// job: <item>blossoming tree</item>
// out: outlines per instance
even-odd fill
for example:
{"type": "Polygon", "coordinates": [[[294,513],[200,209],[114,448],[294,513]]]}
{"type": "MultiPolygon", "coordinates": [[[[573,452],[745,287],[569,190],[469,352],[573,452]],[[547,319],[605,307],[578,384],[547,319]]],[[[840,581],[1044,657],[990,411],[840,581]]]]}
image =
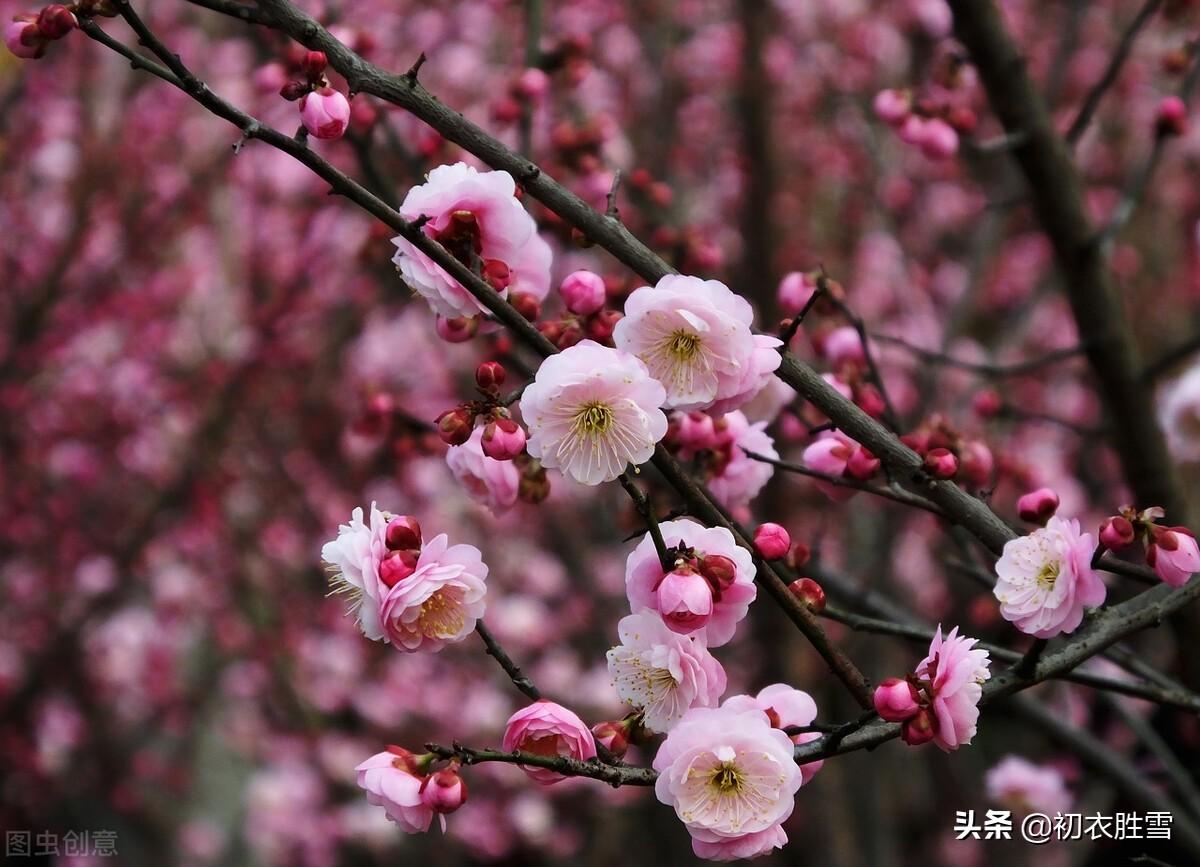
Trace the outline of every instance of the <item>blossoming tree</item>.
{"type": "Polygon", "coordinates": [[[953,833],[954,813],[987,805],[1060,817],[1085,802],[1172,819],[1172,836],[1107,838],[1126,855],[1200,860],[1200,701],[1191,466],[1200,454],[1200,368],[1194,368],[1198,200],[1187,104],[1200,72],[1194,3],[1095,4],[920,0],[894,4],[699,1],[665,4],[500,2],[320,4],[275,0],[80,0],[15,11],[6,21],[4,222],[14,283],[0,373],[5,410],[5,608],[0,614],[0,748],[15,770],[2,807],[7,826],[65,834],[76,816],[121,827],[129,863],[235,863],[246,847],[267,864],[385,863],[401,850],[488,861],[677,859],[734,860],[817,851],[849,863],[980,863],[979,837],[953,833]],[[905,776],[933,768],[952,783],[941,800],[919,802],[905,776]],[[232,778],[244,794],[236,820],[218,807],[232,778]]]}

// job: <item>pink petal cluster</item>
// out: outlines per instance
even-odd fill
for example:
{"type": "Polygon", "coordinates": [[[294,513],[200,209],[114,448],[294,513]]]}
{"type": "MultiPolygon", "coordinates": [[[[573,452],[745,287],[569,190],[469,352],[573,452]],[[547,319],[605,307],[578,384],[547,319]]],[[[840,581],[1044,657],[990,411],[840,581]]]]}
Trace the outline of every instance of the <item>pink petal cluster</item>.
{"type": "MultiPolygon", "coordinates": [[[[561,756],[584,760],[596,757],[597,753],[592,733],[574,712],[549,700],[539,700],[513,714],[507,721],[502,743],[504,751],[519,751],[544,756],[561,756]]],[[[545,768],[535,767],[522,767],[526,774],[541,785],[551,785],[566,778],[562,775],[545,768]]]]}
{"type": "MultiPolygon", "coordinates": [[[[736,544],[732,534],[724,528],[708,528],[689,519],[662,522],[659,528],[668,551],[676,551],[681,545],[697,558],[713,555],[728,558],[735,565],[735,575],[728,585],[716,591],[706,584],[703,590],[708,611],[702,623],[689,631],[702,637],[707,647],[718,647],[728,642],[734,635],[737,623],[744,618],[757,591],[754,579],[756,571],[750,553],[736,544]]],[[[648,609],[663,615],[664,593],[660,592],[667,578],[651,537],[648,533],[627,558],[625,575],[627,595],[633,612],[648,609]]],[[[688,568],[687,558],[679,556],[676,561],[677,572],[681,567],[688,568]]]]}
{"type": "MultiPolygon", "coordinates": [[[[849,478],[864,481],[874,476],[880,467],[880,461],[856,442],[839,431],[828,431],[805,448],[801,459],[806,467],[830,476],[849,478]]],[[[844,502],[859,492],[855,488],[836,484],[822,479],[813,479],[814,486],[833,502],[844,502]]]]}
{"type": "Polygon", "coordinates": [[[708,474],[707,485],[714,497],[728,508],[735,509],[746,505],[758,495],[774,473],[774,465],[747,457],[746,451],[774,459],[779,457],[772,438],[766,431],[767,421],[750,423],[741,410],[735,410],[715,420],[707,414],[698,412],[673,414],[673,423],[677,428],[678,453],[686,461],[700,460],[708,474]]]}
{"type": "Polygon", "coordinates": [[[668,732],[692,707],[716,707],[726,687],[726,675],[722,666],[707,649],[702,637],[680,635],[668,628],[655,612],[643,611],[622,618],[618,625],[620,644],[607,652],[608,669],[619,698],[643,713],[644,727],[653,732],[668,732]]]}
{"type": "Polygon", "coordinates": [[[427,831],[434,814],[433,809],[427,805],[422,797],[422,778],[412,772],[406,757],[390,751],[384,751],[370,757],[356,767],[358,786],[365,790],[368,803],[384,807],[388,818],[406,833],[421,833],[427,831]]]}
{"type": "MultiPolygon", "coordinates": [[[[448,244],[453,253],[460,246],[469,246],[482,264],[485,273],[498,275],[492,282],[501,296],[521,292],[542,300],[549,292],[552,254],[549,245],[538,235],[535,222],[515,197],[516,185],[511,175],[504,171],[479,171],[463,162],[438,167],[429,172],[426,183],[411,189],[398,210],[407,220],[429,217],[421,229],[426,235],[448,244]]],[[[403,280],[428,301],[436,313],[446,317],[473,317],[485,309],[466,289],[401,235],[392,239],[398,249],[393,259],[403,280]]]]}
{"type": "Polygon", "coordinates": [[[1016,625],[1021,631],[1039,638],[1049,638],[1074,631],[1081,623],[1085,607],[1096,607],[1104,602],[1107,587],[1089,565],[1096,546],[1092,536],[1080,532],[1079,521],[1052,516],[1046,526],[1006,544],[996,567],[998,579],[994,591],[1003,617],[1016,625]]]}
{"type": "Polygon", "coordinates": [[[545,360],[522,395],[519,408],[530,433],[526,450],[548,468],[555,468],[582,484],[595,485],[615,479],[630,464],[638,465],[648,460],[667,429],[667,418],[660,408],[665,398],[664,390],[635,356],[587,339],[545,360]]]}
{"type": "Polygon", "coordinates": [[[481,440],[484,428],[480,426],[475,428],[467,442],[460,446],[451,446],[446,452],[446,463],[457,480],[472,498],[484,505],[494,514],[500,514],[511,508],[517,501],[521,474],[511,460],[497,460],[484,454],[481,440]]]}
{"type": "Polygon", "coordinates": [[[666,390],[666,405],[683,410],[708,410],[716,414],[728,412],[749,401],[764,387],[782,359],[776,350],[782,343],[776,338],[752,333],[753,310],[749,302],[718,281],[680,275],[666,275],[653,287],[637,288],[626,301],[624,318],[617,323],[612,336],[617,347],[640,358],[666,390]]]}
{"type": "Polygon", "coordinates": [[[1151,543],[1147,547],[1146,555],[1147,561],[1165,583],[1174,587],[1180,587],[1187,583],[1193,573],[1200,571],[1200,549],[1195,538],[1187,528],[1175,527],[1167,530],[1159,530],[1153,534],[1151,543]]]}
{"type": "MultiPolygon", "coordinates": [[[[776,683],[763,688],[756,696],[740,695],[732,696],[723,703],[722,707],[734,711],[757,709],[765,712],[772,726],[781,730],[793,726],[809,726],[817,717],[817,707],[812,697],[807,693],[783,683],[776,683]]],[[[800,765],[802,785],[810,781],[823,766],[823,759],[800,765]]],[[[798,745],[818,739],[822,736],[817,732],[806,732],[791,736],[793,743],[798,745]]]]}
{"type": "Polygon", "coordinates": [[[1025,814],[1035,812],[1051,816],[1071,811],[1072,797],[1062,773],[1053,767],[1036,765],[1019,756],[1008,755],[986,773],[985,782],[988,797],[1016,812],[1025,814]]]}
{"type": "Polygon", "coordinates": [[[384,635],[378,608],[381,563],[389,552],[386,540],[388,519],[372,502],[369,523],[364,523],[363,508],[354,508],[350,523],[339,526],[338,537],[322,546],[322,558],[331,573],[331,581],[336,591],[346,594],[351,602],[349,612],[355,614],[366,637],[372,640],[381,640],[384,635]]]}
{"type": "Polygon", "coordinates": [[[653,767],[660,773],[654,789],[659,801],[673,808],[691,835],[696,856],[710,860],[731,860],[761,856],[787,843],[787,836],[781,826],[793,810],[795,793],[802,784],[802,774],[792,758],[793,743],[784,732],[772,726],[767,714],[756,707],[741,709],[727,705],[717,709],[696,708],[688,712],[667,736],[654,758],[653,767]]]}
{"type": "Polygon", "coordinates": [[[975,734],[979,713],[978,704],[982,696],[982,685],[990,678],[989,655],[986,650],[973,648],[979,640],[958,635],[957,626],[943,638],[940,624],[931,643],[928,656],[916,667],[916,676],[928,682],[927,692],[936,724],[933,740],[945,752],[970,743],[975,734]]]}

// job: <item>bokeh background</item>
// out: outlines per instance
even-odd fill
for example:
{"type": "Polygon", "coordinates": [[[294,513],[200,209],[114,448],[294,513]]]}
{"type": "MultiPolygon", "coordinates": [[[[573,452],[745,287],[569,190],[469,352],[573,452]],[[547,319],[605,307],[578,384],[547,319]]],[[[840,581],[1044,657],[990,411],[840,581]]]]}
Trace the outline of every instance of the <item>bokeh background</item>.
{"type": "MultiPolygon", "coordinates": [[[[639,521],[619,489],[583,489],[555,476],[550,500],[493,516],[454,481],[429,422],[473,392],[471,373],[481,359],[523,360],[499,333],[454,346],[435,337],[431,312],[397,280],[388,233],[287,157],[255,143],[234,152],[237,130],[76,32],[37,62],[0,56],[0,825],[8,832],[115,831],[121,865],[693,864],[685,830],[650,791],[575,780],[542,790],[509,765],[469,769],[470,801],[440,834],[403,836],[354,787],[353,766],[388,743],[493,745],[522,698],[474,640],[433,655],[404,655],[364,639],[329,592],[318,552],[355,506],[373,502],[479,547],[491,569],[487,623],[543,690],[593,722],[621,715],[603,660],[626,608],[622,569],[639,521]]],[[[572,0],[363,1],[301,4],[376,64],[402,72],[426,51],[421,79],[440,97],[599,207],[621,169],[621,217],[681,270],[722,279],[754,302],[767,329],[789,311],[775,297],[786,273],[824,266],[873,334],[889,392],[910,428],[936,413],[958,449],[986,464],[994,507],[1015,520],[1014,497],[1040,484],[1059,491],[1063,511],[1093,525],[1125,501],[1091,382],[1080,358],[1010,377],[986,369],[1078,343],[1051,259],[971,68],[963,64],[941,0],[572,0]],[[882,88],[904,88],[957,115],[958,154],[934,159],[873,116],[872,101],[882,88]],[[985,365],[965,370],[913,352],[912,346],[985,365]],[[548,88],[530,87],[529,66],[547,72],[548,88]]],[[[792,845],[763,864],[879,865],[1108,864],[1151,849],[1109,840],[1045,846],[952,839],[955,810],[995,808],[984,773],[1010,753],[1061,771],[1080,813],[1132,810],[1108,781],[1002,705],[986,710],[975,744],[950,756],[897,743],[827,762],[786,825],[792,845]]],[[[1013,644],[990,595],[969,576],[972,550],[925,515],[861,497],[835,508],[804,479],[779,473],[742,516],[785,523],[841,588],[897,600],[913,617],[1013,644]]],[[[1173,139],[1110,256],[1148,358],[1190,337],[1198,322],[1198,133],[1173,139]]],[[[1142,34],[1077,150],[1093,215],[1103,224],[1152,154],[1159,101],[1181,89],[1200,15],[1189,0],[1168,0],[1142,34]]],[[[158,33],[220,94],[282,130],[298,126],[296,107],[277,96],[298,51],[279,37],[176,0],[139,4],[158,33]]],[[[1016,0],[1001,3],[1056,116],[1065,127],[1103,71],[1139,3],[1016,0]]],[[[311,145],[394,204],[432,167],[465,155],[400,110],[359,95],[348,136],[311,145]]],[[[736,641],[719,653],[735,693],[783,680],[812,693],[826,722],[853,718],[854,706],[776,609],[760,601],[736,641]]],[[[1135,742],[1129,718],[1152,728],[1195,768],[1200,731],[1196,718],[1056,683],[1033,693],[1057,716],[1092,732],[1160,785],[1163,768],[1135,742]]],[[[640,282],[605,253],[579,247],[555,216],[527,202],[555,251],[555,278],[584,266],[605,275],[615,304],[640,282]]],[[[910,670],[925,648],[828,626],[873,680],[910,670]]],[[[803,449],[806,414],[791,401],[769,430],[787,458],[803,449]]],[[[1163,630],[1138,640],[1139,652],[1167,670],[1194,648],[1163,630]]],[[[846,321],[824,310],[793,348],[826,371],[821,336],[846,321]]],[[[114,859],[69,856],[11,861],[101,865],[114,859]]],[[[1185,356],[1159,372],[1159,383],[1189,367],[1185,356]]],[[[133,45],[128,28],[110,19],[104,29],[133,45]]]]}

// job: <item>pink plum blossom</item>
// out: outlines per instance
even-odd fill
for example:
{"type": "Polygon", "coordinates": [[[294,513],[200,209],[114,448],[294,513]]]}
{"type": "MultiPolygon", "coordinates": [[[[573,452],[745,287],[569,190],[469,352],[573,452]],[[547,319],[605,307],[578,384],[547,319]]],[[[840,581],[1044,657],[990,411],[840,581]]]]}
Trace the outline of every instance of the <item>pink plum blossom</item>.
{"type": "MultiPolygon", "coordinates": [[[[506,723],[502,744],[505,751],[519,751],[544,756],[562,756],[585,761],[598,755],[592,733],[574,712],[556,703],[546,700],[539,700],[513,714],[506,723]]],[[[566,778],[562,775],[545,768],[535,767],[521,767],[524,772],[541,785],[551,785],[566,778]]]]}
{"type": "Polygon", "coordinates": [[[804,777],[792,758],[793,742],[785,733],[771,725],[767,713],[756,707],[741,709],[736,704],[715,709],[697,708],[690,710],[661,743],[652,765],[659,773],[654,792],[661,802],[673,808],[692,836],[695,855],[711,861],[758,857],[784,845],[788,838],[781,826],[794,809],[794,796],[804,777]]]}
{"type": "Polygon", "coordinates": [[[368,802],[374,805],[384,807],[388,818],[406,833],[421,833],[427,831],[434,815],[434,810],[424,802],[421,792],[423,779],[413,771],[412,756],[404,751],[397,752],[385,751],[373,755],[356,767],[358,786],[365,790],[368,802]]]}
{"type": "Polygon", "coordinates": [[[530,430],[527,451],[547,468],[559,469],[566,475],[588,486],[614,480],[630,464],[638,465],[648,460],[667,429],[667,418],[660,408],[666,397],[663,387],[649,375],[645,365],[633,355],[585,340],[545,360],[520,400],[521,415],[530,430]]]}
{"type": "MultiPolygon", "coordinates": [[[[462,162],[438,167],[429,172],[426,182],[411,189],[398,210],[407,219],[429,218],[420,230],[461,257],[476,256],[482,261],[485,276],[494,275],[491,282],[501,296],[521,292],[541,301],[549,291],[552,253],[547,243],[539,236],[534,220],[515,197],[516,185],[511,175],[504,171],[480,171],[462,162]]],[[[403,280],[430,303],[435,312],[445,317],[474,317],[486,309],[478,300],[402,235],[392,239],[398,249],[393,259],[403,280]]]]}
{"type": "Polygon", "coordinates": [[[349,124],[351,108],[349,102],[344,94],[330,87],[324,87],[304,95],[298,103],[302,122],[310,134],[319,139],[336,139],[341,137],[349,124]]]}
{"type": "Polygon", "coordinates": [[[460,446],[451,446],[446,453],[446,462],[454,476],[472,498],[484,505],[494,514],[500,514],[508,510],[517,502],[520,479],[520,473],[512,461],[501,461],[488,456],[482,450],[483,427],[476,427],[467,442],[460,446]]]}
{"type": "Polygon", "coordinates": [[[1170,450],[1176,459],[1187,462],[1200,462],[1200,365],[1194,365],[1178,378],[1165,387],[1160,394],[1158,404],[1158,416],[1170,450]]]}
{"type": "MultiPolygon", "coordinates": [[[[765,712],[772,726],[779,729],[808,726],[814,722],[818,712],[816,704],[810,695],[787,684],[777,683],[768,686],[759,691],[756,696],[740,695],[731,696],[721,706],[726,709],[740,711],[756,708],[765,712]]],[[[823,759],[801,764],[802,785],[808,783],[823,766],[823,759]]],[[[798,745],[819,739],[822,735],[817,732],[803,732],[791,736],[793,742],[798,745]]]]}
{"type": "Polygon", "coordinates": [[[718,281],[673,274],[664,276],[655,286],[636,289],[625,302],[625,316],[617,324],[612,335],[617,347],[640,358],[666,390],[666,406],[686,410],[709,410],[716,414],[732,411],[755,396],[781,362],[778,338],[752,334],[753,311],[749,302],[718,281]]]}
{"type": "Polygon", "coordinates": [[[385,591],[379,603],[379,614],[386,638],[398,649],[408,651],[438,651],[447,644],[461,641],[471,633],[485,609],[487,566],[483,563],[478,548],[464,544],[450,545],[446,534],[440,534],[424,545],[413,573],[385,591]]]}
{"type": "MultiPolygon", "coordinates": [[[[711,590],[711,614],[697,633],[702,633],[707,647],[718,647],[728,642],[733,636],[737,625],[745,616],[757,590],[754,583],[755,569],[750,553],[736,544],[732,534],[724,528],[707,528],[693,521],[684,519],[660,523],[660,531],[668,551],[678,552],[676,567],[690,566],[691,558],[702,558],[706,555],[717,555],[727,558],[735,564],[735,576],[731,583],[718,591],[711,590]]],[[[626,590],[633,612],[648,609],[661,613],[659,589],[666,578],[651,536],[647,534],[628,557],[626,564],[626,590]]]]}
{"type": "Polygon", "coordinates": [[[985,780],[986,791],[989,798],[1020,814],[1036,812],[1051,816],[1071,811],[1072,797],[1061,772],[1053,767],[1037,765],[1019,756],[1007,755],[986,773],[985,780]]]}
{"type": "Polygon", "coordinates": [[[726,686],[726,675],[722,666],[708,651],[702,637],[680,635],[668,628],[655,612],[643,611],[622,618],[618,625],[620,644],[607,652],[608,669],[619,698],[643,712],[644,727],[653,732],[668,732],[691,707],[716,707],[726,686]]]}
{"type": "Polygon", "coordinates": [[[1039,638],[1049,638],[1074,631],[1082,621],[1084,609],[1103,605],[1107,587],[1089,565],[1096,545],[1091,535],[1081,533],[1078,520],[1054,516],[1041,528],[1007,543],[996,565],[997,581],[993,592],[1001,604],[1001,614],[1023,632],[1039,638]]]}
{"type": "Polygon", "coordinates": [[[27,59],[37,59],[44,55],[49,41],[40,33],[32,15],[20,15],[5,23],[4,38],[7,49],[18,58],[27,59]]]}
{"type": "Polygon", "coordinates": [[[603,308],[606,298],[606,290],[603,278],[591,271],[579,270],[567,275],[560,284],[559,293],[570,312],[580,315],[589,315],[603,308]]]}
{"type": "Polygon", "coordinates": [[[1152,541],[1147,547],[1147,561],[1166,584],[1175,587],[1180,587],[1187,583],[1192,574],[1200,570],[1200,549],[1194,536],[1185,527],[1175,527],[1168,530],[1159,530],[1153,534],[1152,541]]]}
{"type": "Polygon", "coordinates": [[[362,507],[354,508],[350,523],[339,526],[337,538],[322,547],[322,558],[332,574],[331,581],[336,591],[347,594],[351,602],[349,613],[355,614],[366,637],[372,640],[381,640],[385,634],[379,616],[379,602],[381,595],[380,566],[389,553],[386,541],[388,518],[372,502],[369,523],[364,523],[362,507]]]}
{"type": "Polygon", "coordinates": [[[932,740],[944,751],[951,751],[971,742],[975,734],[979,713],[978,704],[982,696],[982,685],[990,678],[989,655],[987,651],[973,648],[979,640],[958,635],[957,626],[943,639],[940,625],[930,645],[928,656],[916,667],[916,675],[927,682],[931,709],[936,722],[936,730],[932,740]]]}
{"type": "Polygon", "coordinates": [[[774,474],[774,465],[748,457],[746,451],[772,459],[779,457],[772,438],[766,431],[767,422],[750,423],[740,410],[722,416],[717,448],[720,456],[710,464],[712,473],[708,480],[708,488],[720,503],[732,509],[747,505],[756,497],[774,474]]]}

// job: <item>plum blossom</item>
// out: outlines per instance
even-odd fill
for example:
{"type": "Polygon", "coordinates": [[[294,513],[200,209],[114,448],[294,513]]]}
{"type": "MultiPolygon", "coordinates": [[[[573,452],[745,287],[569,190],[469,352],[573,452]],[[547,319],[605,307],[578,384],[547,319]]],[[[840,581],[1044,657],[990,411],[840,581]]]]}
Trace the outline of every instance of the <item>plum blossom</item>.
{"type": "Polygon", "coordinates": [[[415,771],[414,757],[407,751],[400,748],[392,748],[370,757],[356,767],[358,786],[365,790],[368,803],[384,807],[388,818],[404,832],[413,834],[427,831],[434,815],[433,809],[424,802],[421,791],[423,779],[415,771]]]}
{"type": "Polygon", "coordinates": [[[668,628],[655,612],[643,611],[624,617],[617,626],[621,644],[607,652],[608,668],[618,695],[624,701],[643,712],[645,727],[654,732],[668,732],[691,707],[715,707],[726,687],[726,674],[720,663],[709,653],[702,638],[680,635],[668,628]]]}
{"type": "Polygon", "coordinates": [[[741,709],[727,705],[717,709],[692,708],[667,736],[654,758],[653,766],[659,773],[654,792],[660,801],[674,809],[692,837],[694,854],[707,860],[731,860],[762,856],[788,842],[781,825],[793,811],[795,793],[802,784],[802,773],[792,759],[793,742],[783,731],[772,727],[768,714],[756,707],[741,709]]]}
{"type": "Polygon", "coordinates": [[[975,734],[979,713],[978,704],[982,694],[982,685],[990,678],[989,655],[986,650],[973,648],[979,640],[958,635],[957,626],[943,639],[940,624],[931,643],[928,656],[916,667],[916,675],[928,683],[925,688],[936,724],[933,740],[943,751],[951,751],[971,742],[975,734]]]}
{"type": "MultiPolygon", "coordinates": [[[[718,647],[728,642],[733,636],[737,625],[745,616],[757,590],[754,580],[756,570],[749,552],[737,545],[732,534],[724,528],[708,528],[689,520],[662,522],[660,529],[666,547],[675,557],[676,572],[687,569],[704,576],[706,558],[727,558],[734,566],[734,574],[724,582],[707,580],[706,597],[711,600],[711,608],[701,625],[692,630],[693,634],[702,634],[707,647],[718,647]]],[[[633,612],[648,609],[663,614],[664,594],[660,593],[667,577],[651,537],[647,534],[628,557],[626,564],[626,590],[633,612]]]]}
{"type": "Polygon", "coordinates": [[[460,446],[451,446],[446,452],[446,463],[457,480],[472,498],[486,506],[494,514],[500,514],[510,509],[517,502],[520,479],[520,473],[513,462],[493,459],[483,453],[481,439],[484,428],[480,426],[475,428],[467,442],[460,446]]]}
{"type": "Polygon", "coordinates": [[[1175,527],[1168,529],[1153,527],[1146,551],[1146,560],[1165,583],[1173,587],[1180,587],[1187,583],[1193,573],[1200,571],[1200,546],[1190,531],[1184,527],[1175,527]]]}
{"type": "Polygon", "coordinates": [[[728,412],[751,400],[768,381],[782,360],[776,349],[782,342],[774,337],[752,334],[753,311],[749,303],[720,282],[673,274],[662,277],[655,286],[636,289],[625,302],[625,316],[616,325],[612,335],[617,347],[642,359],[653,377],[664,385],[668,407],[688,410],[709,410],[715,414],[728,412]]]}
{"type": "MultiPolygon", "coordinates": [[[[722,704],[723,708],[736,711],[755,709],[765,711],[773,728],[784,729],[793,726],[809,726],[817,717],[817,705],[809,694],[783,683],[776,683],[763,688],[756,696],[740,695],[732,696],[722,704]]],[[[810,781],[823,766],[823,759],[800,765],[802,785],[810,781]]],[[[817,732],[803,732],[791,736],[793,742],[798,745],[819,739],[822,735],[817,732]]]]}
{"type": "Polygon", "coordinates": [[[993,592],[1001,604],[1000,611],[1004,618],[1014,623],[1021,631],[1039,638],[1049,638],[1074,631],[1081,623],[1085,607],[1096,607],[1104,602],[1107,588],[1089,564],[1096,545],[1091,535],[1081,533],[1078,520],[1049,517],[1045,527],[1007,543],[996,567],[998,579],[993,592]]]}
{"type": "Polygon", "coordinates": [[[1019,756],[1008,755],[986,773],[985,782],[988,797],[1019,813],[1037,812],[1052,816],[1061,813],[1066,813],[1071,809],[1072,798],[1061,772],[1052,767],[1037,765],[1019,756]]]}
{"type": "Polygon", "coordinates": [[[663,387],[650,376],[644,364],[632,355],[585,340],[545,360],[521,397],[520,410],[530,432],[526,450],[548,468],[556,468],[582,484],[595,485],[615,479],[630,464],[641,464],[648,460],[667,429],[667,418],[660,408],[666,396],[663,387]]]}
{"type": "MultiPolygon", "coordinates": [[[[504,751],[519,751],[544,756],[562,756],[583,760],[594,758],[597,754],[593,734],[574,712],[556,703],[546,700],[539,700],[513,714],[507,721],[502,743],[504,751]]],[[[551,785],[566,778],[562,775],[545,768],[521,766],[525,773],[541,785],[551,785]]]]}
{"type": "Polygon", "coordinates": [[[1200,364],[1188,369],[1185,373],[1163,389],[1158,399],[1158,414],[1160,423],[1167,439],[1168,446],[1173,456],[1180,461],[1193,462],[1200,461],[1200,364]]]}
{"type": "MultiPolygon", "coordinates": [[[[766,431],[767,421],[750,423],[742,412],[736,410],[723,416],[714,423],[709,416],[702,413],[680,414],[676,417],[708,419],[706,436],[683,441],[680,454],[686,461],[698,460],[708,472],[707,486],[714,497],[729,509],[736,509],[746,505],[754,499],[774,474],[774,465],[750,458],[746,452],[774,459],[779,457],[772,438],[766,431]]],[[[692,428],[704,424],[698,421],[692,428]]]]}
{"type": "MultiPolygon", "coordinates": [[[[429,218],[420,231],[442,244],[465,263],[478,259],[483,276],[502,297],[521,292],[542,300],[549,291],[552,254],[548,245],[538,234],[534,220],[515,197],[516,185],[511,175],[504,171],[479,171],[463,162],[436,167],[428,174],[426,182],[411,189],[398,210],[407,219],[429,218]]],[[[432,260],[401,235],[392,239],[398,249],[393,260],[403,280],[428,301],[435,312],[445,317],[473,317],[485,310],[482,304],[432,260]]]]}
{"type": "Polygon", "coordinates": [[[322,547],[322,558],[331,574],[331,583],[337,592],[346,594],[351,601],[348,613],[355,614],[366,637],[372,640],[380,640],[385,635],[379,617],[380,582],[379,574],[381,563],[389,553],[386,541],[388,519],[372,502],[369,523],[364,523],[362,507],[355,508],[349,524],[340,525],[337,538],[322,547]]]}

